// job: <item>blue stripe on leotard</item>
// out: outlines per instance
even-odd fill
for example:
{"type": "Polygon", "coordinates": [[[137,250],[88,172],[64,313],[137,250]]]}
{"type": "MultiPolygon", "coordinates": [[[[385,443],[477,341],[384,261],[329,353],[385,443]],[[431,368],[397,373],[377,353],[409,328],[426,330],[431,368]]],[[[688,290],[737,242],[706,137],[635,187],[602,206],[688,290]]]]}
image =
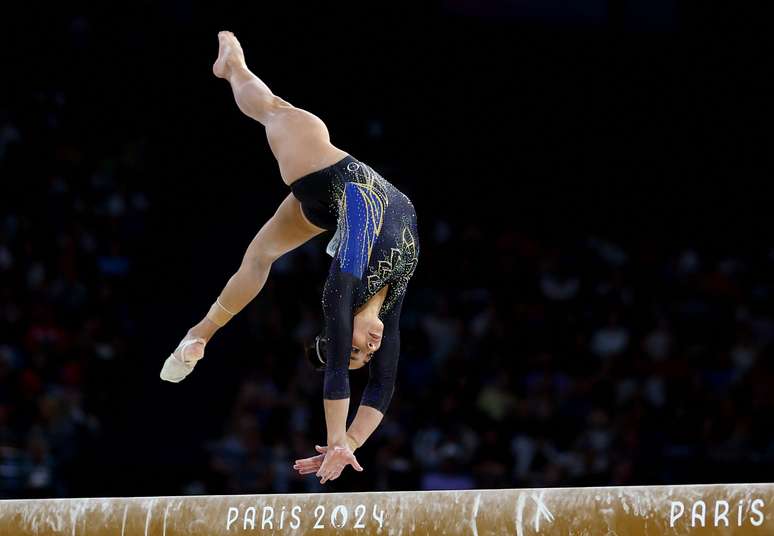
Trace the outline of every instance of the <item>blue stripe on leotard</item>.
{"type": "Polygon", "coordinates": [[[343,238],[339,248],[338,255],[341,271],[352,275],[360,280],[368,264],[373,247],[383,224],[384,208],[384,201],[370,185],[347,182],[344,187],[343,210],[343,238]]]}

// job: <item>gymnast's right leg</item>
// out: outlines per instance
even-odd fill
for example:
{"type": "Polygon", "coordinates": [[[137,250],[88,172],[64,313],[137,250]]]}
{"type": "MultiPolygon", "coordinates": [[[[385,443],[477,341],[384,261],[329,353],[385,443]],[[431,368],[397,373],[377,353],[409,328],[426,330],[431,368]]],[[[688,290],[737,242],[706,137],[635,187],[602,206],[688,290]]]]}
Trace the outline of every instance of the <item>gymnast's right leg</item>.
{"type": "MultiPolygon", "coordinates": [[[[288,184],[303,176],[333,164],[347,155],[331,144],[327,128],[321,120],[309,112],[296,108],[273,94],[267,86],[247,69],[240,44],[230,32],[219,32],[219,55],[212,69],[216,75],[229,81],[237,104],[242,112],[264,125],[271,150],[278,162],[283,180],[288,184]]],[[[203,357],[205,345],[217,331],[257,295],[265,283],[272,264],[275,260],[323,231],[306,220],[301,211],[300,204],[290,193],[275,214],[260,230],[247,249],[239,269],[233,274],[205,317],[191,329],[165,363],[161,375],[162,379],[174,382],[180,381],[191,372],[196,362],[203,357]]]]}
{"type": "Polygon", "coordinates": [[[273,93],[270,88],[247,68],[241,45],[232,33],[223,31],[218,34],[219,44],[218,57],[212,68],[215,75],[229,81],[236,102],[241,112],[264,125],[270,147],[278,163],[283,180],[288,184],[305,175],[332,165],[346,156],[345,152],[332,145],[327,127],[323,121],[309,112],[293,106],[273,93]]]}

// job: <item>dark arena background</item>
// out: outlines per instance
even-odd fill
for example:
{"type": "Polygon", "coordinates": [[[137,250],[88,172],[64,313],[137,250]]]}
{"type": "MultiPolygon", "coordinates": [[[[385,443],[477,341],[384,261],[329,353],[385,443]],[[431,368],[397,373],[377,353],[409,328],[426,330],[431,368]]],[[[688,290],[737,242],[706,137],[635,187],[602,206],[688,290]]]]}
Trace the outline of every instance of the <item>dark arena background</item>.
{"type": "MultiPolygon", "coordinates": [[[[237,2],[205,3],[174,1],[24,3],[0,22],[0,478],[0,535],[132,535],[339,532],[399,534],[771,534],[774,528],[774,464],[774,240],[771,191],[772,155],[771,17],[764,8],[687,0],[452,0],[364,3],[237,2]],[[291,465],[326,441],[321,376],[304,360],[303,346],[322,326],[320,298],[330,259],[325,253],[329,232],[276,262],[262,293],[214,338],[193,374],[179,385],[160,381],[159,368],[189,327],[200,320],[242,259],[245,247],[287,194],[260,125],[239,113],[227,83],[212,76],[219,30],[231,30],[240,38],[250,68],[285,99],[324,118],[335,144],[368,163],[414,200],[423,251],[403,307],[399,374],[395,396],[380,428],[356,454],[365,472],[347,471],[330,483],[296,475],[291,465]]],[[[356,400],[368,373],[351,373],[356,400]]]]}

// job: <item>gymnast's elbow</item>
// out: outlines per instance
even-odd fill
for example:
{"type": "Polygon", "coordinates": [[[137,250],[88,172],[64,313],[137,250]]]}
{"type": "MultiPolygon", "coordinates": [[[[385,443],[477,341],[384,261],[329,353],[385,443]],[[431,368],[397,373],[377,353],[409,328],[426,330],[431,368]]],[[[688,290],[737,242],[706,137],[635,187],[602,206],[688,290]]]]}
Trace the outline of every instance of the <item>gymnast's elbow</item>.
{"type": "Polygon", "coordinates": [[[390,382],[389,386],[381,386],[377,389],[371,389],[367,388],[362,397],[361,404],[375,409],[385,415],[395,392],[395,384],[390,382]]]}
{"type": "Polygon", "coordinates": [[[330,366],[326,367],[323,394],[324,400],[338,400],[350,397],[349,372],[345,365],[343,368],[330,366]]]}

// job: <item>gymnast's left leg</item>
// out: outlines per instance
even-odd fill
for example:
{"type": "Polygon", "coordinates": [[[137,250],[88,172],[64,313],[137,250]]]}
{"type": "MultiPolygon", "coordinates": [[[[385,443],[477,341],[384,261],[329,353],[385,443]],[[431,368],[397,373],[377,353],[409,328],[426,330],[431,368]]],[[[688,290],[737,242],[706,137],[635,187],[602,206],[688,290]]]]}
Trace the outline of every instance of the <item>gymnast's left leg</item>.
{"type": "Polygon", "coordinates": [[[305,220],[301,212],[300,202],[289,193],[275,213],[262,227],[248,246],[238,270],[231,276],[218,298],[204,318],[190,329],[175,351],[166,361],[161,374],[162,379],[176,383],[189,374],[196,362],[204,356],[204,347],[218,329],[256,297],[265,284],[273,263],[280,257],[298,247],[323,231],[305,220]]]}

